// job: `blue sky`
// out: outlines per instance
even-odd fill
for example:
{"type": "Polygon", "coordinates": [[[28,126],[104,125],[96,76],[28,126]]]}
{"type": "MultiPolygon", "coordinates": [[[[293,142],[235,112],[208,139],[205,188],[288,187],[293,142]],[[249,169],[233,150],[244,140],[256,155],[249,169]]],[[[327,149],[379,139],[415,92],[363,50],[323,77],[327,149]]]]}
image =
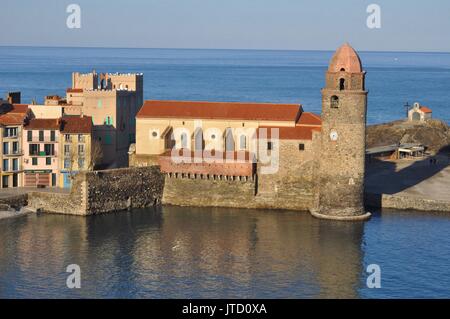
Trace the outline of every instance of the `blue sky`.
{"type": "Polygon", "coordinates": [[[1,0],[0,45],[83,46],[106,47],[194,48],[269,49],[331,50],[348,40],[357,50],[403,51],[450,51],[450,0],[416,0],[262,0],[69,0],[1,0]],[[66,7],[73,2],[81,6],[81,29],[67,29],[66,24],[66,7]],[[381,5],[381,29],[370,29],[366,27],[367,6],[373,3],[381,5]]]}

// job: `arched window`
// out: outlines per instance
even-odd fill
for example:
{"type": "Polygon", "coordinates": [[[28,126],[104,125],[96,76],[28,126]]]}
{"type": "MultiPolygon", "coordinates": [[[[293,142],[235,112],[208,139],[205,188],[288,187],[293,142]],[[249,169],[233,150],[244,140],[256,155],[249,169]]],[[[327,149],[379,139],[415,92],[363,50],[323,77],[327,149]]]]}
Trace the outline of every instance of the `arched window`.
{"type": "Polygon", "coordinates": [[[181,136],[181,147],[182,149],[186,149],[187,147],[187,135],[186,133],[182,133],[181,136]]]}
{"type": "Polygon", "coordinates": [[[343,68],[340,69],[341,72],[345,72],[345,69],[343,68]]]}
{"type": "Polygon", "coordinates": [[[225,139],[225,147],[226,151],[234,151],[235,147],[234,143],[233,132],[231,128],[227,128],[226,130],[225,139]]]}
{"type": "Polygon", "coordinates": [[[202,129],[198,129],[196,133],[194,138],[195,140],[195,150],[198,151],[202,151],[203,149],[203,134],[202,129]]]}
{"type": "Polygon", "coordinates": [[[241,150],[245,150],[246,148],[247,137],[245,135],[241,135],[240,138],[240,148],[241,150]]]}
{"type": "Polygon", "coordinates": [[[339,98],[336,96],[332,96],[331,99],[331,108],[339,108],[339,98]]]}
{"type": "Polygon", "coordinates": [[[339,89],[341,90],[345,90],[345,79],[343,78],[341,78],[339,82],[339,89]]]}

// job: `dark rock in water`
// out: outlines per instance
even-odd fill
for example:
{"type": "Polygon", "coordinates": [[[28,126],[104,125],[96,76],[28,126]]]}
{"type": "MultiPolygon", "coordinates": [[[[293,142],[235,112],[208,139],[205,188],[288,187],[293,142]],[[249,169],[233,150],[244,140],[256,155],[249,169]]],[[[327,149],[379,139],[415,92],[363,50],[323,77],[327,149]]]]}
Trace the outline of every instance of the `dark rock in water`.
{"type": "Polygon", "coordinates": [[[431,119],[424,122],[411,122],[406,120],[368,126],[367,131],[367,148],[389,145],[400,143],[418,143],[426,146],[428,150],[435,153],[443,151],[450,151],[450,128],[445,122],[435,119],[431,119]]]}

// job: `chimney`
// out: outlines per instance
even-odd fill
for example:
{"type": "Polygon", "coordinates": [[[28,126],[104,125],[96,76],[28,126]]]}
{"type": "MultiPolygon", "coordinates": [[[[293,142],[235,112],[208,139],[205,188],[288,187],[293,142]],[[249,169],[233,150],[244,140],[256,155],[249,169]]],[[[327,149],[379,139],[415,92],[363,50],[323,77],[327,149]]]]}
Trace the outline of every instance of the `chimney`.
{"type": "Polygon", "coordinates": [[[57,121],[57,125],[59,126],[59,130],[62,131],[64,128],[64,122],[62,118],[58,118],[57,121]]]}
{"type": "Polygon", "coordinates": [[[8,92],[7,97],[7,99],[8,103],[13,104],[20,104],[21,102],[21,92],[19,91],[15,92],[8,92]]]}

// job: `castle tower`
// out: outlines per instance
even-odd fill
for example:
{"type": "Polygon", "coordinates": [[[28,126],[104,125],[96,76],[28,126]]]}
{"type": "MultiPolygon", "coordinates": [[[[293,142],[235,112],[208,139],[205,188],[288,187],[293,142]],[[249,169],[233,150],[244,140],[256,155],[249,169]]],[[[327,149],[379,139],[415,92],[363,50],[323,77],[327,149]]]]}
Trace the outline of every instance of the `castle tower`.
{"type": "Polygon", "coordinates": [[[365,91],[365,76],[359,56],[348,43],[338,49],[331,60],[326,76],[326,84],[322,92],[322,116],[321,149],[319,156],[317,183],[317,208],[311,212],[315,216],[321,218],[344,220],[361,220],[370,218],[370,214],[366,213],[364,209],[365,144],[367,97],[367,91],[365,91]]]}

